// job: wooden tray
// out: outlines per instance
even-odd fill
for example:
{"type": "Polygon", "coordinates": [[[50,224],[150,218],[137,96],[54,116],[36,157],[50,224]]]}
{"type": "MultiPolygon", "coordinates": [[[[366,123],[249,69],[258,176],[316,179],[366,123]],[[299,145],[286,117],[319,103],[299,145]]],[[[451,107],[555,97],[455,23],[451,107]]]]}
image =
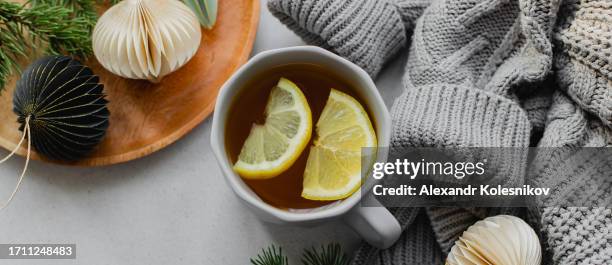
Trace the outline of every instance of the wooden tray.
{"type": "MultiPolygon", "coordinates": [[[[87,64],[100,76],[109,100],[110,126],[103,141],[89,157],[69,165],[86,166],[100,166],[120,163],[143,157],[169,145],[179,139],[208,117],[213,110],[219,89],[235,70],[247,60],[251,52],[259,20],[259,0],[219,0],[219,5],[217,22],[213,30],[209,31],[203,29],[202,44],[194,58],[179,70],[167,76],[158,84],[152,84],[145,81],[124,79],[116,76],[105,70],[93,58],[87,64]]],[[[14,150],[22,134],[18,129],[17,117],[12,110],[12,99],[15,83],[19,77],[13,76],[0,96],[0,146],[9,150],[14,150]]],[[[46,160],[33,152],[32,159],[46,160]]],[[[17,153],[24,156],[27,148],[23,147],[17,153]]]]}

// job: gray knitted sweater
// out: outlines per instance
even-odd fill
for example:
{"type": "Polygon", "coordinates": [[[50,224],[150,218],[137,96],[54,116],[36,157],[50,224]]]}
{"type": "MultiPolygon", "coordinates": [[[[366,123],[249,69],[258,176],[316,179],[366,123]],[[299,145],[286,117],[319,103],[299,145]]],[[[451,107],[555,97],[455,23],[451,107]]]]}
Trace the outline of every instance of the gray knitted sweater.
{"type": "MultiPolygon", "coordinates": [[[[609,147],[612,143],[612,2],[588,0],[289,0],[269,0],[269,10],[307,42],[331,50],[364,68],[372,77],[376,77],[385,62],[403,48],[409,48],[409,55],[403,80],[404,92],[391,107],[394,126],[391,145],[392,151],[413,147],[525,147],[529,146],[572,147],[590,146],[609,147]]],[[[608,264],[612,259],[612,209],[565,208],[523,209],[400,208],[391,210],[404,228],[404,234],[391,249],[377,250],[365,244],[358,250],[352,264],[441,264],[459,235],[476,221],[489,215],[508,213],[521,216],[529,221],[540,234],[546,253],[543,262],[555,264],[608,264]]],[[[554,175],[569,172],[555,172],[555,163],[548,163],[542,178],[555,182],[554,175]]],[[[611,186],[612,178],[594,180],[582,175],[579,181],[611,186]]],[[[602,166],[603,160],[593,162],[592,167],[602,166]]],[[[575,185],[573,192],[580,191],[582,185],[575,185]]],[[[567,191],[557,192],[557,196],[563,196],[567,191]]]]}

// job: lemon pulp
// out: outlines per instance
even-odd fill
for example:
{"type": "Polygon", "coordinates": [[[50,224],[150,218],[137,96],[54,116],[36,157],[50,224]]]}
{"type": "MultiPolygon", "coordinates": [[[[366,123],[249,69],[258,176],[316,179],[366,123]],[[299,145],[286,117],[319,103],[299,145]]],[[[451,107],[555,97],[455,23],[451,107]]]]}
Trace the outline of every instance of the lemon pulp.
{"type": "Polygon", "coordinates": [[[312,116],[310,108],[304,95],[297,85],[285,78],[281,78],[278,83],[272,90],[265,109],[265,124],[253,124],[249,135],[244,143],[233,169],[243,177],[251,179],[265,179],[277,176],[293,165],[310,140],[312,132],[312,116]]]}
{"type": "Polygon", "coordinates": [[[336,200],[348,197],[358,190],[361,184],[361,147],[375,147],[377,142],[375,133],[367,113],[359,102],[349,95],[333,89],[316,125],[316,138],[309,154],[304,175],[302,197],[312,200],[336,200]]]}

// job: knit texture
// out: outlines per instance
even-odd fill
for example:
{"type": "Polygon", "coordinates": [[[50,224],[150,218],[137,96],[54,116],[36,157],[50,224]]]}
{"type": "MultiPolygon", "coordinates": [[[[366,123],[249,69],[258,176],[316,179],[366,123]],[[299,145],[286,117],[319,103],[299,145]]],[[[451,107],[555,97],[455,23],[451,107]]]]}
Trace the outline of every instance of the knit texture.
{"type": "MultiPolygon", "coordinates": [[[[576,205],[610,205],[612,190],[612,157],[598,155],[597,153],[579,148],[584,147],[609,147],[612,143],[612,128],[603,125],[602,121],[590,115],[588,111],[580,107],[582,104],[576,102],[564,93],[558,91],[553,95],[551,108],[548,115],[546,130],[539,144],[540,147],[557,147],[549,152],[540,152],[537,157],[536,185],[545,185],[553,188],[552,193],[546,204],[553,205],[570,202],[576,205]]],[[[539,218],[542,230],[553,264],[608,264],[612,258],[612,209],[577,207],[552,207],[535,211],[535,215],[539,218]]]]}
{"type": "Polygon", "coordinates": [[[414,1],[406,0],[391,1],[383,0],[306,0],[294,1],[272,0],[268,2],[268,6],[273,15],[299,35],[305,42],[331,50],[360,66],[372,76],[376,76],[386,61],[406,45],[408,38],[408,30],[431,0],[418,0],[414,1]]]}
{"type": "MultiPolygon", "coordinates": [[[[409,46],[409,55],[403,80],[404,93],[392,105],[393,129],[391,143],[391,152],[401,152],[407,148],[418,147],[570,147],[562,156],[538,155],[535,182],[556,184],[552,200],[574,196],[576,200],[586,203],[610,199],[612,178],[590,178],[595,172],[603,176],[610,163],[606,158],[580,157],[578,147],[603,147],[612,145],[612,86],[611,44],[612,2],[583,0],[416,0],[270,0],[269,5],[271,12],[309,43],[327,48],[359,65],[375,78],[385,62],[403,47],[409,46]],[[572,167],[561,167],[564,157],[580,161],[572,167]],[[565,176],[576,173],[573,183],[566,183],[556,176],[565,176]],[[599,187],[586,194],[585,189],[599,187]],[[585,171],[584,165],[592,167],[585,171]]],[[[409,208],[392,210],[405,230],[400,240],[389,250],[377,250],[365,244],[359,249],[352,264],[441,264],[455,241],[470,225],[485,217],[502,213],[520,216],[535,228],[543,242],[544,264],[607,264],[612,258],[610,209],[564,208],[550,208],[523,210],[519,209],[409,208]]],[[[527,154],[519,153],[506,163],[521,164],[527,154]]]]}
{"type": "MultiPolygon", "coordinates": [[[[543,183],[551,183],[555,188],[552,200],[564,201],[568,200],[580,202],[584,205],[610,205],[612,190],[612,158],[593,155],[592,152],[573,151],[580,147],[612,147],[612,32],[609,26],[612,22],[612,2],[585,0],[581,1],[567,0],[561,8],[558,25],[553,34],[553,41],[555,45],[555,76],[560,89],[553,94],[545,132],[539,144],[540,147],[564,147],[559,152],[539,157],[540,174],[537,180],[543,183]],[[570,158],[577,163],[565,163],[570,158]]],[[[551,257],[553,264],[608,264],[612,259],[612,210],[603,208],[566,208],[546,208],[536,212],[541,221],[542,231],[550,248],[551,257]]]]}
{"type": "Polygon", "coordinates": [[[353,259],[353,264],[374,265],[411,264],[442,264],[444,260],[443,255],[436,240],[427,216],[424,211],[418,208],[395,209],[396,216],[398,216],[398,211],[408,217],[407,219],[400,219],[404,225],[409,224],[396,244],[405,246],[401,248],[395,247],[384,250],[380,250],[365,244],[358,250],[353,259]]]}
{"type": "MultiPolygon", "coordinates": [[[[552,46],[549,41],[551,25],[557,6],[551,2],[541,5],[512,1],[436,1],[424,11],[415,28],[403,82],[406,89],[402,96],[397,99],[392,109],[392,116],[394,124],[391,145],[392,150],[397,151],[413,147],[429,146],[434,147],[528,147],[531,140],[531,122],[527,112],[522,107],[518,99],[518,84],[529,82],[542,82],[552,66],[552,46]]],[[[453,209],[435,208],[426,211],[444,257],[464,230],[480,219],[492,214],[492,209],[482,209],[478,215],[467,209],[453,209]]],[[[510,165],[524,164],[527,153],[515,157],[515,161],[500,161],[510,165]]],[[[522,176],[517,172],[502,172],[499,177],[522,176]]],[[[530,91],[520,91],[532,98],[530,91]]],[[[516,183],[523,180],[508,180],[516,183]]]]}
{"type": "Polygon", "coordinates": [[[612,31],[609,27],[612,23],[612,2],[608,1],[579,0],[567,0],[561,11],[559,26],[555,31],[554,38],[558,48],[555,65],[558,69],[557,74],[560,86],[582,109],[596,116],[607,126],[612,126],[612,82],[612,31]]]}

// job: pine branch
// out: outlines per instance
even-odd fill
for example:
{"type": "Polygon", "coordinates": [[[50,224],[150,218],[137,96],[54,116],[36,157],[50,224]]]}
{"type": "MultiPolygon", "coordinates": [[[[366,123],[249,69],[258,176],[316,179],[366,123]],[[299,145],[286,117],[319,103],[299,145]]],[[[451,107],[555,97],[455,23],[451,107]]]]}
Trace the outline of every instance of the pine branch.
{"type": "Polygon", "coordinates": [[[79,58],[85,58],[92,54],[91,39],[91,32],[97,20],[96,3],[108,2],[112,4],[119,2],[119,0],[31,0],[26,4],[22,5],[0,0],[0,93],[6,84],[7,78],[15,71],[21,71],[17,62],[23,57],[27,57],[26,52],[30,50],[35,50],[42,46],[46,46],[46,54],[67,54],[79,58]]]}
{"type": "MultiPolygon", "coordinates": [[[[305,250],[301,260],[304,265],[349,265],[349,258],[343,251],[340,244],[328,244],[326,247],[322,246],[320,250],[314,248],[305,250]]],[[[288,257],[282,253],[282,249],[273,245],[262,250],[262,254],[258,254],[254,259],[250,259],[251,265],[289,265],[288,257]]]]}
{"type": "Polygon", "coordinates": [[[30,0],[31,5],[36,5],[45,4],[53,6],[59,6],[71,9],[76,17],[84,17],[91,18],[94,23],[97,16],[95,8],[95,3],[98,1],[86,0],[30,0]]]}
{"type": "Polygon", "coordinates": [[[273,245],[263,250],[263,254],[258,254],[255,259],[250,259],[251,264],[256,265],[287,265],[289,264],[287,256],[283,255],[282,248],[278,247],[278,249],[273,245]]]}
{"type": "Polygon", "coordinates": [[[342,250],[341,246],[338,244],[330,244],[326,247],[321,246],[321,250],[317,251],[314,247],[310,250],[306,250],[302,258],[302,263],[305,265],[349,265],[349,260],[346,254],[342,250]]]}
{"type": "Polygon", "coordinates": [[[24,44],[24,38],[21,32],[21,28],[10,23],[14,17],[16,17],[21,12],[22,7],[17,4],[10,3],[3,1],[0,4],[0,81],[0,90],[4,87],[7,77],[12,73],[12,69],[18,68],[18,65],[16,61],[17,57],[26,56],[26,47],[24,44]]]}

